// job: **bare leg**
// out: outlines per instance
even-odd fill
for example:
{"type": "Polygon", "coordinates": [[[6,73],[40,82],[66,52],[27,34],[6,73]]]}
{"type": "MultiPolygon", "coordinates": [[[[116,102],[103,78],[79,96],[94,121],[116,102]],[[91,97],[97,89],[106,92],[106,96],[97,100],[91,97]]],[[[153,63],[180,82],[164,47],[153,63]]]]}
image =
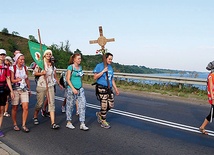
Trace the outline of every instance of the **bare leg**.
{"type": "Polygon", "coordinates": [[[210,122],[206,119],[205,119],[201,126],[200,127],[200,128],[205,129],[205,128],[208,124],[210,122]]]}
{"type": "Polygon", "coordinates": [[[66,104],[66,97],[63,102],[62,106],[65,106],[66,104]]]}
{"type": "Polygon", "coordinates": [[[3,120],[3,114],[5,106],[4,108],[4,106],[0,106],[0,128],[1,128],[3,120]]]}
{"type": "Polygon", "coordinates": [[[22,105],[23,112],[22,115],[22,126],[25,126],[26,124],[27,119],[28,115],[28,102],[23,102],[22,105]]]}
{"type": "Polygon", "coordinates": [[[199,129],[201,133],[206,134],[207,136],[208,133],[205,129],[206,125],[207,126],[209,122],[206,118],[202,124],[199,129]]]}
{"type": "Polygon", "coordinates": [[[55,123],[55,113],[56,112],[52,111],[50,113],[51,124],[55,123]]]}
{"type": "Polygon", "coordinates": [[[43,109],[42,107],[43,111],[46,111],[48,103],[48,101],[47,96],[44,102],[43,109]]]}
{"type": "Polygon", "coordinates": [[[16,116],[17,116],[18,105],[13,105],[12,108],[12,117],[13,125],[16,126],[17,126],[16,116]]]}

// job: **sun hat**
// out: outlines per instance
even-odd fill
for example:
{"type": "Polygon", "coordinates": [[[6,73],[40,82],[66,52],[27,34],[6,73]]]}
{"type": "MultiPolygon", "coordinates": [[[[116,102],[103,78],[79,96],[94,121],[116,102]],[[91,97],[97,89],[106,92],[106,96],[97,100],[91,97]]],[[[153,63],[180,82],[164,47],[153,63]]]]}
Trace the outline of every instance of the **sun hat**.
{"type": "Polygon", "coordinates": [[[18,58],[24,54],[21,53],[19,53],[15,55],[14,60],[17,64],[17,62],[18,58]]]}
{"type": "Polygon", "coordinates": [[[5,59],[6,60],[7,60],[12,64],[13,64],[13,60],[10,56],[6,56],[5,59]]]}
{"type": "Polygon", "coordinates": [[[0,54],[5,54],[6,56],[6,51],[4,49],[0,49],[0,54]]]}
{"type": "Polygon", "coordinates": [[[50,50],[45,50],[44,54],[43,55],[44,57],[47,53],[51,53],[52,56],[52,51],[50,50]]]}

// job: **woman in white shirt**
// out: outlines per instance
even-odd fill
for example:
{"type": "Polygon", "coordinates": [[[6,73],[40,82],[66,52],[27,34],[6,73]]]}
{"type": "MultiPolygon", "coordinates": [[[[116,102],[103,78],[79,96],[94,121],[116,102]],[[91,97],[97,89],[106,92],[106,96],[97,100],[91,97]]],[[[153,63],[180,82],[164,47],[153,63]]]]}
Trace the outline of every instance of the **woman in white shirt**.
{"type": "Polygon", "coordinates": [[[15,97],[12,101],[12,117],[14,128],[15,131],[19,131],[20,129],[17,124],[17,122],[16,120],[18,108],[19,100],[21,100],[22,108],[23,112],[22,117],[22,131],[27,132],[31,131],[27,128],[26,123],[26,122],[28,115],[28,109],[30,90],[30,83],[28,77],[28,73],[27,68],[24,64],[25,62],[25,58],[23,54],[19,53],[14,57],[16,65],[14,65],[11,69],[11,80],[13,84],[14,87],[13,88],[15,96],[15,97]]]}

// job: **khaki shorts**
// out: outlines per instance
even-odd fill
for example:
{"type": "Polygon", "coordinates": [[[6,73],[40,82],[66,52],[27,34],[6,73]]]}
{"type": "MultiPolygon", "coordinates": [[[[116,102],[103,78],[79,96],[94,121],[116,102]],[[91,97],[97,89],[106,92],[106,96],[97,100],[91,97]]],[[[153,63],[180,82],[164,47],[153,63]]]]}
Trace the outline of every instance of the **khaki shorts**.
{"type": "MultiPolygon", "coordinates": [[[[42,108],[44,100],[45,95],[46,97],[47,91],[45,87],[36,86],[38,87],[36,88],[37,94],[37,102],[35,106],[36,111],[37,110],[40,110],[42,108]]],[[[54,86],[50,86],[51,87],[48,87],[49,92],[49,96],[48,111],[50,112],[55,111],[55,99],[54,86]]]]}
{"type": "Polygon", "coordinates": [[[18,90],[14,90],[14,95],[15,95],[14,99],[13,99],[11,104],[14,105],[18,105],[19,103],[20,100],[21,102],[22,103],[26,102],[29,103],[29,95],[28,91],[18,90]]]}

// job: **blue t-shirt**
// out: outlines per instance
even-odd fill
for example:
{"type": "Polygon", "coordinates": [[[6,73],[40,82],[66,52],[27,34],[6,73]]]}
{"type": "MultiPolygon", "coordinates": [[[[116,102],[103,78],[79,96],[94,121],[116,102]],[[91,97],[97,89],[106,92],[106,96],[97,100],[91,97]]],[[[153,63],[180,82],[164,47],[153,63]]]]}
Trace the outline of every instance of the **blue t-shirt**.
{"type": "MultiPolygon", "coordinates": [[[[80,65],[79,70],[76,70],[75,66],[74,68],[73,65],[69,65],[67,68],[67,70],[70,70],[72,74],[71,73],[70,80],[74,88],[79,89],[82,87],[82,82],[81,78],[83,74],[82,68],[80,65]]],[[[69,84],[68,87],[70,87],[69,84]]]]}
{"type": "MultiPolygon", "coordinates": [[[[114,73],[113,69],[111,65],[107,65],[108,69],[108,76],[110,87],[112,87],[112,81],[114,73]]],[[[108,86],[106,78],[106,73],[103,73],[102,76],[97,79],[97,83],[104,86],[108,86]]],[[[98,64],[97,64],[93,71],[93,73],[100,73],[104,68],[104,64],[103,62],[98,64]]]]}

